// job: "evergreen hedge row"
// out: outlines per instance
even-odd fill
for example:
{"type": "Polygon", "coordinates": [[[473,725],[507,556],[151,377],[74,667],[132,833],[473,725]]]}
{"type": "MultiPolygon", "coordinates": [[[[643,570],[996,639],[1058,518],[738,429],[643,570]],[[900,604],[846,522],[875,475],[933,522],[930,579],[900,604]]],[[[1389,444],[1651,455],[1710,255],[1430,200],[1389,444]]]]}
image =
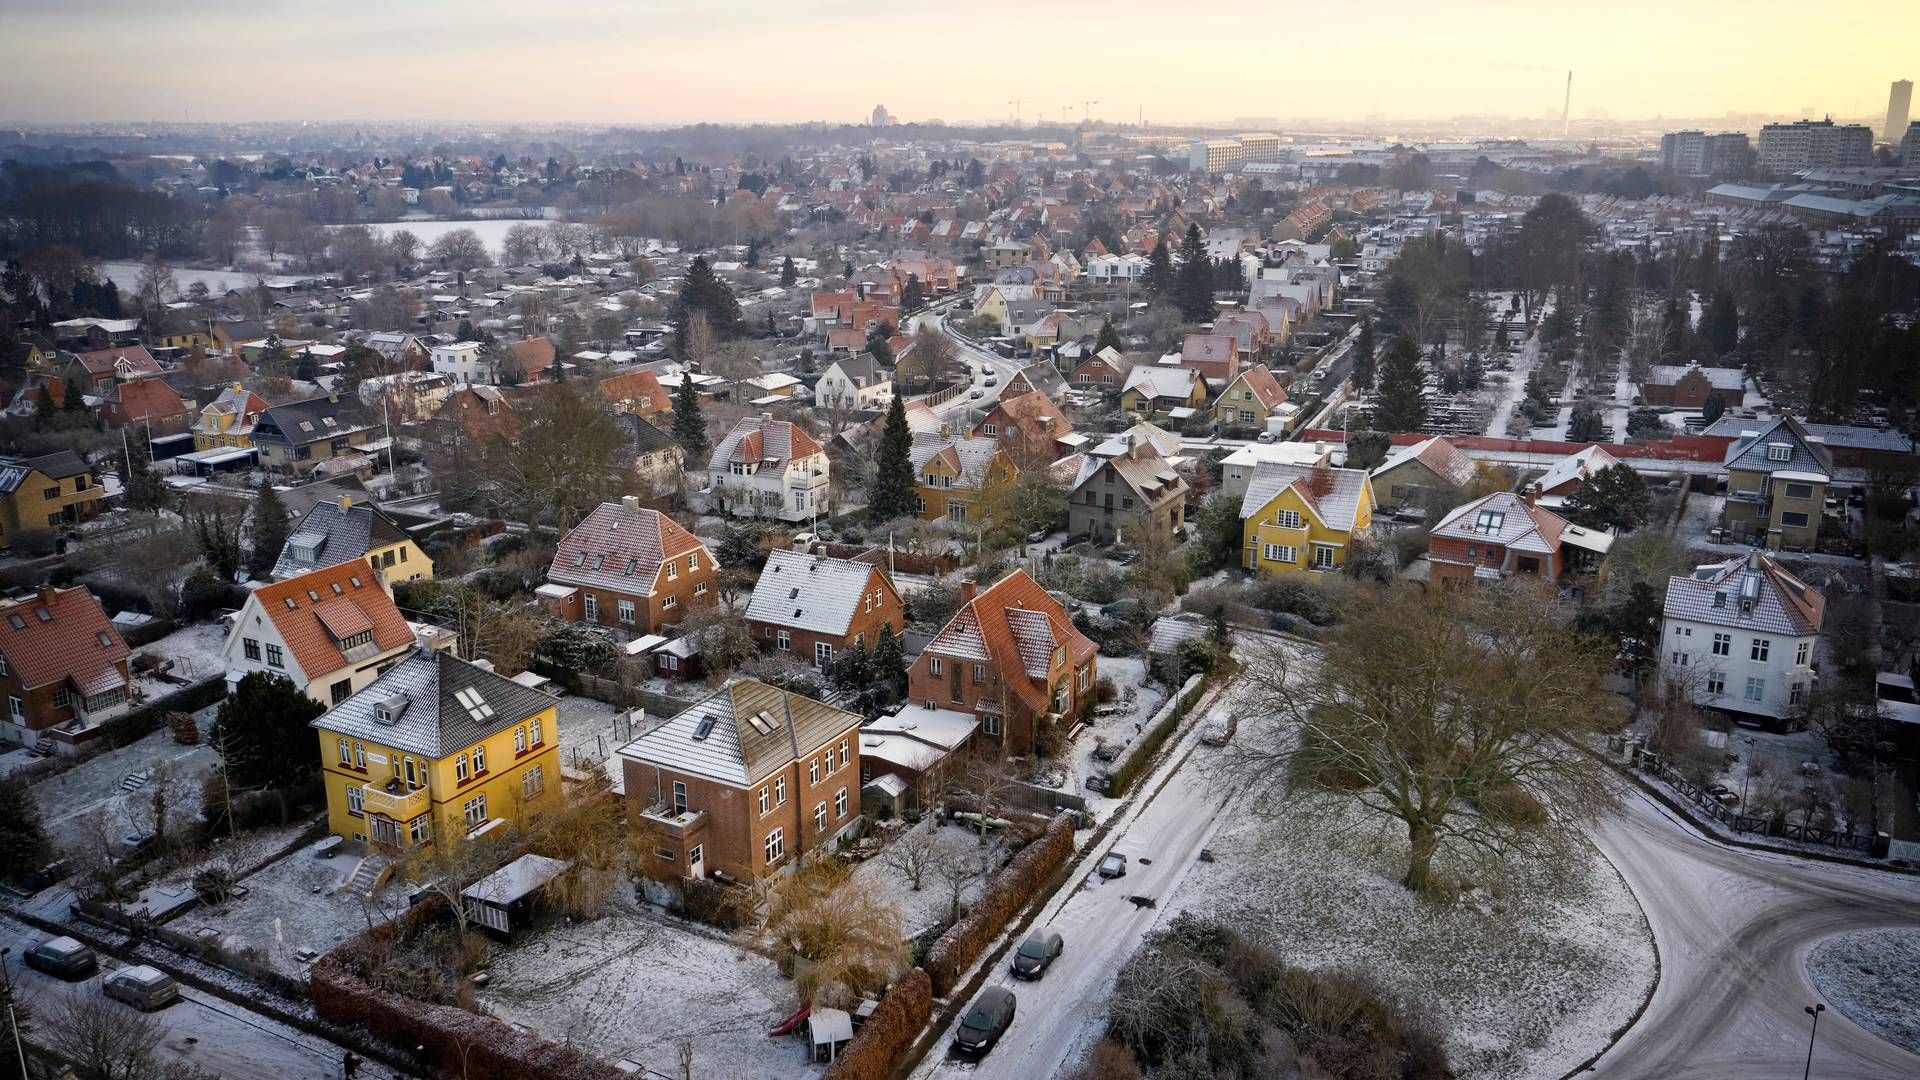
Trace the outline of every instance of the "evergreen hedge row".
{"type": "Polygon", "coordinates": [[[961,975],[1023,908],[1053,872],[1070,858],[1074,850],[1074,816],[1063,814],[1052,819],[1040,839],[1025,847],[990,881],[967,915],[945,932],[929,951],[925,966],[936,996],[944,997],[953,990],[961,975]]]}
{"type": "Polygon", "coordinates": [[[931,980],[923,969],[915,968],[894,983],[868,1019],[825,1072],[821,1080],[887,1080],[931,1017],[933,997],[931,980]]]}

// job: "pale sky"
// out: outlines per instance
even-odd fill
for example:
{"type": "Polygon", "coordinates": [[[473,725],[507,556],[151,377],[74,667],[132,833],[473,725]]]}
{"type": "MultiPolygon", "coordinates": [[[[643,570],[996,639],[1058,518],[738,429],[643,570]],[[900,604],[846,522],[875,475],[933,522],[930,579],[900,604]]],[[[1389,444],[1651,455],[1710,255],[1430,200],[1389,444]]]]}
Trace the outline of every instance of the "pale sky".
{"type": "Polygon", "coordinates": [[[139,0],[0,0],[0,121],[434,120],[439,121],[637,123],[860,120],[881,102],[899,119],[999,120],[1020,100],[1022,119],[1081,117],[1080,100],[1096,98],[1095,119],[1161,122],[1273,118],[1437,117],[1472,112],[1534,117],[1559,108],[1567,68],[1574,69],[1573,116],[1604,108],[1612,117],[1715,116],[1728,112],[1882,114],[1890,80],[1920,77],[1920,6],[1912,0],[1868,0],[1826,7],[1800,0],[1197,0],[1181,3],[1122,0],[987,0],[919,6],[879,0],[468,0],[198,0],[178,5],[139,0]]]}

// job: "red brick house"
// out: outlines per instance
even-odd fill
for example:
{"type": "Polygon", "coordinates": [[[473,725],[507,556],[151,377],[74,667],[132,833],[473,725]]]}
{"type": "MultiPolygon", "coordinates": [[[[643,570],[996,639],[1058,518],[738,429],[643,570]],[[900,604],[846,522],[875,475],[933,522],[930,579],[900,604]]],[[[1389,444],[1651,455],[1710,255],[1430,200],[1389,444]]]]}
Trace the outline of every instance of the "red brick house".
{"type": "Polygon", "coordinates": [[[1110,346],[1098,351],[1072,369],[1067,380],[1070,386],[1077,389],[1091,389],[1106,393],[1119,394],[1133,365],[1110,346]]]}
{"type": "Polygon", "coordinates": [[[437,421],[460,424],[468,438],[476,442],[484,443],[496,438],[512,439],[519,434],[519,419],[515,414],[511,397],[499,388],[483,384],[470,384],[456,389],[441,405],[435,414],[437,421]]]}
{"type": "Polygon", "coordinates": [[[188,406],[171,386],[160,378],[137,378],[106,387],[101,413],[110,428],[136,427],[144,429],[151,436],[178,434],[187,431],[192,419],[188,406]]]}
{"type": "Polygon", "coordinates": [[[74,363],[68,366],[64,377],[82,380],[84,388],[91,391],[111,386],[115,381],[153,377],[163,374],[163,369],[144,346],[134,345],[78,352],[74,354],[74,363]]]}
{"type": "Polygon", "coordinates": [[[1093,704],[1098,648],[1074,626],[1063,607],[1023,570],[1015,570],[982,592],[971,582],[962,583],[962,607],[925,648],[909,671],[909,700],[926,707],[973,713],[979,721],[981,744],[998,744],[1004,754],[1032,754],[1037,731],[1046,723],[1065,723],[1093,704]]]}
{"type": "Polygon", "coordinates": [[[48,730],[79,720],[73,727],[92,731],[56,731],[51,737],[69,745],[86,741],[102,718],[126,705],[130,683],[129,649],[88,588],[78,587],[62,590],[43,585],[32,595],[0,606],[0,693],[6,696],[7,710],[0,718],[0,739],[12,744],[35,745],[48,730]]]}
{"type": "Polygon", "coordinates": [[[1072,452],[1073,447],[1062,441],[1073,435],[1072,425],[1059,405],[1042,392],[1032,391],[1024,394],[1003,396],[969,433],[971,437],[997,439],[1021,468],[1030,468],[1037,464],[1049,464],[1072,452]]]}
{"type": "Polygon", "coordinates": [[[636,498],[628,495],[618,503],[602,503],[560,541],[545,584],[535,591],[543,607],[567,621],[614,628],[633,636],[656,633],[664,626],[680,621],[693,608],[714,602],[717,565],[710,551],[690,532],[660,512],[640,507],[636,498]]]}
{"type": "Polygon", "coordinates": [[[761,573],[744,613],[749,634],[762,646],[823,667],[841,653],[862,646],[871,651],[879,639],[882,628],[890,626],[896,638],[904,632],[904,605],[892,582],[879,567],[855,561],[804,554],[789,550],[774,550],[761,573]]]}
{"type": "Polygon", "coordinates": [[[1240,355],[1236,348],[1234,336],[1226,334],[1188,334],[1184,339],[1179,366],[1195,370],[1212,386],[1217,388],[1233,381],[1240,371],[1240,355]]]}
{"type": "Polygon", "coordinates": [[[1611,533],[1585,529],[1536,504],[1532,490],[1526,496],[1501,491],[1467,503],[1448,513],[1431,531],[1428,557],[1430,581],[1498,580],[1517,575],[1552,582],[1570,574],[1591,572],[1599,567],[1613,541],[1611,533]]]}
{"type": "Polygon", "coordinates": [[[860,716],[744,677],[733,681],[618,749],[625,794],[635,818],[655,833],[652,875],[658,879],[701,878],[716,872],[741,881],[757,880],[796,863],[804,853],[831,842],[860,819],[860,716]]]}
{"type": "Polygon", "coordinates": [[[1658,365],[1651,368],[1645,380],[1640,383],[1640,396],[1646,405],[1695,409],[1704,407],[1710,397],[1719,396],[1729,409],[1744,405],[1744,372],[1737,368],[1711,368],[1694,365],[1658,365]]]}

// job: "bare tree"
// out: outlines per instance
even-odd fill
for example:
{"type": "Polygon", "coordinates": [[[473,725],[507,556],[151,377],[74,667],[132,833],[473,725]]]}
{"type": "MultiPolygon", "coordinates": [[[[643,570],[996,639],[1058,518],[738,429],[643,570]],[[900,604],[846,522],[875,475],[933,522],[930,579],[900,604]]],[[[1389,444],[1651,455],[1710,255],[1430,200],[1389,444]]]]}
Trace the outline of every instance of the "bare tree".
{"type": "Polygon", "coordinates": [[[879,990],[909,962],[899,911],[875,893],[852,880],[850,867],[832,858],[812,862],[770,886],[766,934],[784,960],[795,961],[795,981],[802,1000],[840,1007],[858,1000],[860,993],[879,990]]]}
{"type": "Polygon", "coordinates": [[[142,1080],[156,1070],[155,1053],[165,1033],[158,1021],[150,1015],[131,1012],[100,995],[78,987],[53,998],[42,1014],[40,1028],[48,1045],[58,1056],[99,1080],[142,1080]]]}
{"type": "Polygon", "coordinates": [[[940,846],[930,827],[914,826],[893,840],[882,855],[885,865],[896,871],[910,884],[912,891],[918,892],[922,889],[930,864],[934,861],[940,846]]]}
{"type": "Polygon", "coordinates": [[[984,846],[990,826],[989,822],[1004,808],[1006,796],[1017,781],[1006,761],[996,756],[983,753],[972,758],[960,778],[959,785],[977,799],[979,843],[984,846]]]}
{"type": "Polygon", "coordinates": [[[983,879],[996,862],[999,848],[969,850],[963,847],[943,845],[936,847],[928,864],[928,870],[936,881],[945,888],[949,901],[949,922],[958,921],[961,911],[961,903],[969,886],[983,879]]]}
{"type": "Polygon", "coordinates": [[[196,785],[174,762],[161,762],[150,770],[147,784],[125,805],[129,822],[138,833],[152,836],[155,846],[163,850],[171,846],[173,827],[178,826],[183,804],[196,785]]]}
{"type": "Polygon", "coordinates": [[[457,229],[448,232],[436,239],[427,249],[428,257],[442,262],[447,268],[463,272],[492,264],[491,256],[484,242],[473,229],[457,229]]]}
{"type": "Polygon", "coordinates": [[[493,834],[477,838],[469,837],[464,820],[456,815],[449,815],[445,820],[433,823],[433,841],[412,850],[399,869],[403,875],[421,886],[422,890],[445,899],[455,920],[457,940],[464,940],[468,934],[470,916],[462,892],[500,866],[504,854],[503,845],[493,834]]]}
{"type": "Polygon", "coordinates": [[[1432,596],[1390,589],[1358,608],[1326,641],[1324,656],[1299,659],[1274,649],[1248,664],[1241,694],[1257,724],[1252,739],[1244,731],[1228,761],[1233,780],[1250,793],[1252,806],[1290,815],[1323,811],[1353,802],[1405,825],[1410,846],[1404,884],[1419,892],[1434,888],[1433,860],[1444,847],[1500,859],[1594,813],[1609,797],[1600,762],[1570,746],[1600,731],[1605,721],[1603,679],[1612,650],[1574,630],[1543,595],[1517,585],[1442,591],[1432,596]]]}

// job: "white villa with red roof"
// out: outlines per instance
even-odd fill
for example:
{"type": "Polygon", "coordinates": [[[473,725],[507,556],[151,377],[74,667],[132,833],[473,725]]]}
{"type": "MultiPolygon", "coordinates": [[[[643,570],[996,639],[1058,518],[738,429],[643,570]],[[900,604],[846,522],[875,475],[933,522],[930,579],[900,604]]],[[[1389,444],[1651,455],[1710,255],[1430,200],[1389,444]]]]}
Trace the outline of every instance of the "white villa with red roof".
{"type": "Polygon", "coordinates": [[[417,640],[414,632],[364,558],[355,559],[295,576],[254,591],[236,615],[222,653],[230,689],[247,675],[258,672],[285,677],[312,699],[329,706],[339,704],[390,668],[417,640]]]}
{"type": "Polygon", "coordinates": [[[714,450],[708,464],[709,481],[708,508],[712,511],[747,517],[768,517],[790,522],[805,521],[828,512],[829,460],[821,446],[805,429],[789,421],[775,421],[768,413],[742,419],[714,450]]]}

